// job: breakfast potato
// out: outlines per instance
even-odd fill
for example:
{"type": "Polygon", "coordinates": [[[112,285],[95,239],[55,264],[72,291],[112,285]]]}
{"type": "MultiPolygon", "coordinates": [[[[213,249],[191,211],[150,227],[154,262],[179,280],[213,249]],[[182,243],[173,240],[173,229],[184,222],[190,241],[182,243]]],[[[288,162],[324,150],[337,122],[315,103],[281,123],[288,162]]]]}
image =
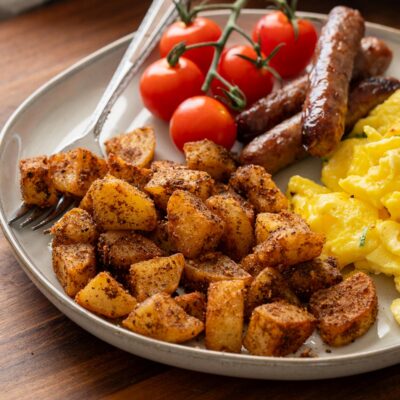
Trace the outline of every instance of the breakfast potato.
{"type": "Polygon", "coordinates": [[[58,279],[68,296],[74,297],[78,291],[85,287],[89,280],[96,275],[96,262],[94,245],[81,243],[77,244],[59,245],[52,248],[52,260],[53,268],[58,279]]]}
{"type": "Polygon", "coordinates": [[[185,143],[183,147],[187,165],[191,169],[205,171],[213,178],[218,181],[224,181],[228,180],[230,176],[236,169],[236,164],[230,152],[225,148],[207,139],[185,143]]]}
{"type": "Polygon", "coordinates": [[[323,234],[312,232],[309,227],[305,227],[299,225],[283,229],[271,233],[268,239],[257,245],[253,250],[256,259],[260,265],[269,266],[289,266],[313,259],[317,257],[321,254],[325,239],[323,234]]]}
{"type": "Polygon", "coordinates": [[[157,215],[153,201],[143,192],[128,183],[124,181],[108,175],[108,176],[96,182],[91,193],[93,204],[93,217],[97,225],[104,230],[137,230],[150,231],[155,228],[157,220],[157,215]]]}
{"type": "Polygon", "coordinates": [[[206,298],[204,294],[197,291],[193,292],[184,294],[176,297],[174,299],[179,306],[183,308],[186,313],[198,319],[203,322],[205,321],[206,303],[206,298]]]}
{"type": "Polygon", "coordinates": [[[203,200],[207,199],[212,194],[214,182],[208,173],[201,171],[195,171],[187,169],[165,168],[153,173],[152,179],[145,185],[145,191],[151,195],[155,202],[160,208],[165,209],[169,199],[173,192],[178,189],[188,191],[203,200]]]}
{"type": "Polygon", "coordinates": [[[153,258],[163,256],[164,254],[162,250],[153,242],[149,239],[137,233],[128,231],[107,231],[99,236],[97,251],[101,264],[107,268],[111,268],[115,271],[120,271],[128,273],[131,265],[138,262],[149,260],[153,258]]]}
{"type": "Polygon", "coordinates": [[[58,196],[56,188],[50,177],[49,170],[48,158],[44,156],[38,156],[40,157],[35,157],[24,159],[19,162],[19,166],[21,178],[20,181],[22,197],[26,205],[35,205],[41,207],[48,207],[54,205],[58,202],[58,196]]]}
{"type": "Polygon", "coordinates": [[[255,277],[266,267],[265,263],[259,261],[255,254],[249,254],[240,261],[240,267],[249,274],[253,277],[255,277]]]}
{"type": "Polygon", "coordinates": [[[186,260],[184,270],[183,278],[185,286],[193,290],[198,290],[202,292],[206,292],[210,283],[225,280],[243,280],[246,286],[250,284],[252,277],[230,258],[218,252],[209,252],[197,259],[193,260],[186,260]]]}
{"type": "Polygon", "coordinates": [[[149,238],[161,249],[167,254],[172,254],[177,252],[171,242],[169,238],[168,229],[168,220],[158,220],[157,223],[156,228],[149,234],[149,238]]]}
{"type": "Polygon", "coordinates": [[[211,212],[199,198],[186,191],[180,190],[176,190],[169,199],[167,208],[168,222],[168,230],[169,238],[173,246],[186,257],[191,258],[195,258],[204,252],[216,248],[224,231],[224,223],[219,217],[211,212]]]}
{"type": "Polygon", "coordinates": [[[189,169],[186,165],[178,163],[174,161],[170,160],[157,160],[152,162],[150,167],[153,173],[158,172],[164,170],[168,170],[172,169],[177,170],[187,170],[189,169]]]}
{"type": "Polygon", "coordinates": [[[58,153],[49,157],[49,171],[51,179],[57,190],[63,193],[67,193],[79,197],[83,197],[89,188],[93,181],[106,175],[108,168],[106,161],[98,157],[86,149],[78,148],[64,153],[58,153]]]}
{"type": "Polygon", "coordinates": [[[287,199],[273,181],[270,174],[269,175],[263,167],[255,165],[247,165],[238,168],[229,181],[230,186],[238,193],[245,196],[249,202],[253,205],[257,213],[268,212],[279,212],[288,209],[289,204],[287,199]]]}
{"type": "Polygon", "coordinates": [[[126,161],[111,152],[108,156],[108,160],[109,174],[117,178],[124,180],[142,190],[144,189],[144,187],[151,178],[152,172],[150,169],[136,166],[126,161]]]}
{"type": "Polygon", "coordinates": [[[97,179],[92,183],[84,196],[81,200],[78,207],[86,211],[91,215],[93,216],[93,201],[92,194],[95,188],[96,187],[101,183],[101,179],[97,179]]]}
{"type": "Polygon", "coordinates": [[[138,128],[129,133],[121,134],[110,139],[104,143],[107,154],[113,153],[124,161],[138,167],[147,167],[151,162],[153,160],[156,142],[154,131],[152,127],[145,127],[141,128],[138,128]]]}
{"type": "Polygon", "coordinates": [[[94,245],[98,237],[98,232],[95,224],[92,218],[88,212],[79,208],[74,208],[69,211],[58,221],[53,225],[50,231],[52,235],[54,235],[53,245],[62,244],[85,243],[94,245]]]}
{"type": "Polygon", "coordinates": [[[316,325],[316,320],[312,315],[302,308],[285,302],[276,302],[262,305],[254,309],[250,321],[243,343],[246,348],[251,354],[263,356],[274,356],[281,357],[296,352],[312,333],[316,325]]]}
{"type": "Polygon", "coordinates": [[[338,268],[336,260],[332,257],[329,257],[325,260],[318,258],[302,263],[293,266],[288,272],[285,277],[289,285],[299,298],[304,301],[308,301],[312,294],[316,291],[330,287],[339,283],[343,280],[342,276],[338,268]]]}
{"type": "Polygon", "coordinates": [[[189,315],[166,293],[159,293],[148,298],[143,302],[137,305],[134,309],[122,323],[124,327],[134,332],[160,340],[175,343],[181,343],[192,339],[202,332],[204,328],[203,322],[189,315]]]}
{"type": "Polygon", "coordinates": [[[259,273],[252,281],[248,289],[246,300],[246,314],[251,315],[252,310],[260,305],[280,300],[283,300],[292,304],[299,305],[300,303],[297,297],[289,287],[283,276],[275,268],[267,267],[259,273]]]}
{"type": "Polygon", "coordinates": [[[221,351],[240,353],[242,346],[242,338],[244,319],[245,282],[242,280],[225,280],[211,283],[208,290],[206,314],[205,343],[207,349],[221,351]]]}
{"type": "Polygon", "coordinates": [[[287,211],[283,211],[279,213],[261,213],[257,215],[255,227],[256,242],[259,244],[267,240],[271,233],[280,230],[286,230],[296,226],[302,229],[308,230],[309,226],[302,217],[297,214],[287,211]]]}
{"type": "Polygon", "coordinates": [[[359,337],[365,334],[374,323],[376,319],[378,308],[378,303],[376,290],[374,282],[369,276],[362,272],[357,272],[342,282],[329,288],[318,291],[311,296],[309,307],[311,312],[318,320],[318,330],[324,342],[331,346],[337,347],[349,344],[359,337]]]}
{"type": "Polygon", "coordinates": [[[80,305],[90,311],[108,318],[118,318],[129,314],[133,309],[137,303],[136,299],[127,292],[120,283],[119,283],[107,272],[99,272],[94,278],[90,280],[88,284],[76,294],[75,301],[80,305]]]}
{"type": "Polygon", "coordinates": [[[254,219],[254,213],[252,209],[246,205],[244,201],[237,194],[236,196],[226,191],[225,193],[213,196],[207,199],[205,203],[208,208],[215,214],[219,216],[223,220],[225,224],[224,232],[222,236],[220,246],[222,251],[236,261],[240,261],[245,256],[249,253],[254,243],[254,233],[253,229],[254,219]]]}
{"type": "Polygon", "coordinates": [[[139,262],[131,265],[129,273],[130,275],[130,289],[134,296],[140,301],[142,301],[155,294],[163,292],[171,295],[178,288],[185,262],[184,256],[179,253],[168,257],[157,257],[150,260],[139,262]]]}

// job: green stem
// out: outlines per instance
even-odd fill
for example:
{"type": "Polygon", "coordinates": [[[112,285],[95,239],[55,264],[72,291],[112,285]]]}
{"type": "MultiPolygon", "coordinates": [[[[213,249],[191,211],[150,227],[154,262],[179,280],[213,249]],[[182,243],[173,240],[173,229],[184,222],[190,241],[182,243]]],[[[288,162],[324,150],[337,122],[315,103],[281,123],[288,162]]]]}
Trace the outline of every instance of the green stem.
{"type": "Polygon", "coordinates": [[[242,28],[235,24],[233,28],[233,30],[240,34],[241,35],[254,47],[256,45],[257,45],[252,39],[242,28]]]}

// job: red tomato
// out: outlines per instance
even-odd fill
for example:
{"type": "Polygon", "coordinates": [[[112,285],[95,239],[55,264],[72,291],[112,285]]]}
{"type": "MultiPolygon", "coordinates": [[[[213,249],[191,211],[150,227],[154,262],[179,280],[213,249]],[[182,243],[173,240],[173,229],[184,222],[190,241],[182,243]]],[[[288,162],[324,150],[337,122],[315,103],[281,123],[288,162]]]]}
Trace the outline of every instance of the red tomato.
{"type": "Polygon", "coordinates": [[[170,134],[176,146],[181,150],[186,142],[208,139],[229,149],[232,147],[236,139],[236,125],[234,119],[226,107],[218,101],[208,96],[197,96],[188,99],[181,103],[173,115],[170,122],[170,134]]]}
{"type": "Polygon", "coordinates": [[[148,110],[158,117],[167,121],[171,118],[172,115],[181,102],[190,97],[201,94],[201,89],[204,79],[204,75],[197,66],[190,60],[181,57],[175,67],[171,67],[165,58],[159,60],[150,65],[144,72],[140,80],[140,91],[143,103],[148,110]]]}
{"type": "Polygon", "coordinates": [[[294,30],[290,21],[284,13],[280,11],[276,11],[267,14],[260,19],[253,30],[253,40],[257,42],[261,38],[261,50],[268,56],[274,48],[281,43],[285,44],[273,58],[270,63],[280,74],[284,78],[289,78],[298,75],[307,65],[310,61],[315,50],[317,39],[317,33],[312,23],[306,20],[297,19],[298,27],[298,37],[295,38],[294,30]]]}
{"type": "MultiPolygon", "coordinates": [[[[237,85],[246,96],[247,104],[251,104],[260,98],[265,96],[271,92],[273,85],[273,77],[269,71],[264,67],[258,68],[251,62],[240,57],[237,55],[243,55],[255,60],[257,59],[257,55],[255,51],[252,47],[241,45],[236,45],[223,51],[217,70],[220,75],[232,84],[237,85]]],[[[222,95],[221,87],[225,86],[217,80],[212,81],[212,90],[214,94],[222,95]]]]}
{"type": "MultiPolygon", "coordinates": [[[[188,45],[204,42],[217,41],[221,34],[221,29],[215,22],[206,18],[198,17],[193,20],[191,24],[187,25],[181,21],[173,23],[163,34],[160,43],[160,53],[162,57],[166,57],[170,50],[177,44],[181,42],[185,42],[188,45]]],[[[214,53],[214,47],[209,46],[201,48],[193,49],[185,52],[184,56],[197,64],[204,74],[206,74],[210,66],[214,53]]]]}

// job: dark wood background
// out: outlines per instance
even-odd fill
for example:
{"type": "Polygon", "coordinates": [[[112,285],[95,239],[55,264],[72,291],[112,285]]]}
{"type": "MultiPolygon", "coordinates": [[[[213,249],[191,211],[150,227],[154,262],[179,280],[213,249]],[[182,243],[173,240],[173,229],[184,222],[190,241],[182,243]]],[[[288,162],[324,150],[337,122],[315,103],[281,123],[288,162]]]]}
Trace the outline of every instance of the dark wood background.
{"type": "MultiPolygon", "coordinates": [[[[0,232],[0,399],[98,399],[102,398],[123,399],[127,398],[144,399],[259,399],[357,399],[392,400],[400,398],[400,365],[379,371],[354,377],[314,382],[291,382],[257,381],[221,377],[176,369],[139,358],[119,350],[95,338],[67,319],[45,299],[20,269],[5,239],[0,232]]],[[[139,23],[149,4],[149,0],[60,0],[12,19],[0,22],[0,125],[2,125],[22,100],[41,84],[78,60],[104,45],[134,30],[139,23]]],[[[348,0],[340,3],[358,7],[368,20],[400,27],[400,1],[378,1],[348,0]]],[[[339,2],[331,0],[299,0],[299,10],[326,12],[339,2]]],[[[263,7],[265,3],[259,0],[250,2],[251,6],[263,7]]]]}

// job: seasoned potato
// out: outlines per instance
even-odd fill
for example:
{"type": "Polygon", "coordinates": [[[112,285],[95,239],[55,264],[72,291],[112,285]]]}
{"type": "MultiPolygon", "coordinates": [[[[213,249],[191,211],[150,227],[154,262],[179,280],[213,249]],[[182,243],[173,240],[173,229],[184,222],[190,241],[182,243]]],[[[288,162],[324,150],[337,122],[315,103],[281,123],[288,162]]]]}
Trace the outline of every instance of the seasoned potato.
{"type": "Polygon", "coordinates": [[[108,160],[109,174],[115,177],[123,180],[137,187],[142,190],[147,183],[151,178],[152,174],[152,170],[145,168],[136,166],[126,161],[111,152],[108,156],[108,160]]]}
{"type": "Polygon", "coordinates": [[[129,163],[138,167],[147,167],[151,162],[154,156],[156,141],[154,131],[151,127],[145,127],[141,128],[138,128],[129,133],[121,134],[110,139],[104,142],[107,154],[112,153],[129,163]]]}
{"type": "Polygon", "coordinates": [[[168,232],[170,240],[173,246],[186,257],[190,258],[194,258],[206,251],[216,248],[224,231],[224,223],[219,217],[211,212],[200,199],[188,192],[181,190],[176,190],[169,199],[167,208],[168,222],[168,232]]]}
{"type": "Polygon", "coordinates": [[[151,231],[156,227],[157,215],[153,201],[144,193],[135,187],[124,181],[108,175],[108,176],[96,182],[91,191],[91,196],[93,203],[93,217],[97,225],[104,230],[136,230],[151,231]]]}
{"type": "Polygon", "coordinates": [[[290,229],[293,227],[298,227],[301,229],[309,230],[309,226],[303,218],[297,214],[286,211],[283,211],[279,213],[261,213],[257,215],[255,229],[256,239],[257,245],[267,240],[271,233],[280,230],[285,230],[290,229]]]}
{"type": "Polygon", "coordinates": [[[54,246],[52,250],[52,258],[53,268],[58,279],[69,297],[74,297],[78,291],[85,287],[89,280],[96,275],[96,267],[95,250],[93,246],[89,244],[70,244],[66,245],[62,245],[54,246]]]}
{"type": "Polygon", "coordinates": [[[280,265],[285,266],[289,266],[313,259],[320,255],[324,244],[325,238],[323,234],[312,232],[309,227],[305,227],[298,225],[290,228],[278,230],[270,234],[268,239],[257,245],[253,250],[256,259],[261,266],[275,266],[280,265]]]}
{"type": "Polygon", "coordinates": [[[328,345],[337,347],[345,345],[352,342],[359,337],[366,333],[376,320],[378,305],[376,290],[374,282],[369,276],[362,272],[357,272],[342,282],[327,289],[323,289],[313,294],[310,300],[310,311],[318,320],[318,327],[321,337],[328,345]]]}
{"type": "Polygon", "coordinates": [[[189,168],[195,170],[199,170],[207,172],[210,176],[216,180],[220,180],[224,181],[229,179],[230,175],[236,170],[236,164],[230,152],[225,148],[207,139],[193,142],[188,142],[184,144],[183,149],[186,158],[186,162],[189,168]]]}
{"type": "Polygon", "coordinates": [[[206,348],[213,350],[240,353],[242,345],[242,338],[244,318],[244,308],[245,284],[243,280],[228,280],[211,283],[208,290],[206,316],[206,321],[205,342],[206,348]]]}
{"type": "Polygon", "coordinates": [[[57,203],[58,201],[58,195],[55,186],[50,178],[48,160],[46,156],[41,156],[24,159],[19,162],[19,166],[21,178],[20,182],[23,201],[28,205],[36,205],[40,207],[48,207],[57,203]]]}
{"type": "Polygon", "coordinates": [[[132,331],[140,334],[160,340],[175,343],[181,343],[189,340],[197,336],[204,328],[203,322],[187,314],[170,296],[165,293],[158,293],[147,299],[143,302],[137,305],[127,318],[122,322],[123,326],[132,331]]]}
{"type": "Polygon", "coordinates": [[[155,294],[163,292],[169,294],[173,294],[178,287],[184,266],[185,260],[182,254],[178,253],[168,257],[159,257],[133,264],[130,268],[130,287],[131,291],[138,301],[142,301],[155,294]]]}
{"type": "Polygon", "coordinates": [[[88,212],[79,208],[74,208],[69,211],[57,222],[51,227],[51,234],[54,235],[53,245],[62,244],[85,243],[94,245],[98,237],[98,232],[95,224],[92,218],[88,212]]]}
{"type": "Polygon", "coordinates": [[[214,182],[210,175],[203,171],[195,171],[186,169],[164,168],[166,169],[161,169],[154,173],[151,180],[145,185],[145,191],[151,195],[155,202],[160,208],[165,209],[169,199],[173,192],[178,189],[185,190],[204,200],[208,198],[212,194],[214,182]]]}
{"type": "Polygon", "coordinates": [[[185,286],[191,289],[206,292],[210,283],[225,280],[243,280],[248,286],[253,278],[245,271],[238,266],[233,260],[219,252],[209,252],[195,260],[186,260],[184,271],[184,282],[185,286]]]}
{"type": "Polygon", "coordinates": [[[64,153],[60,153],[50,156],[49,161],[50,171],[50,176],[57,190],[64,193],[68,193],[78,197],[83,197],[89,188],[93,181],[106,175],[108,168],[106,161],[98,157],[86,149],[78,148],[64,153]]]}
{"type": "Polygon", "coordinates": [[[305,301],[308,301],[311,295],[316,291],[327,288],[340,283],[343,279],[336,261],[333,257],[329,257],[325,260],[318,258],[302,263],[295,265],[286,272],[285,276],[289,285],[299,298],[305,301]]]}
{"type": "Polygon", "coordinates": [[[263,356],[276,356],[281,357],[296,352],[305,341],[312,333],[316,325],[316,321],[314,317],[305,310],[297,306],[283,302],[275,302],[273,303],[265,304],[258,307],[253,311],[245,338],[243,344],[251,354],[263,356]]]}
{"type": "Polygon", "coordinates": [[[152,241],[167,254],[172,254],[177,252],[171,242],[169,238],[168,229],[168,220],[159,220],[155,229],[151,232],[149,236],[152,241]]]}
{"type": "Polygon", "coordinates": [[[93,201],[92,194],[95,188],[95,186],[96,188],[100,182],[101,184],[101,179],[96,179],[90,186],[84,197],[82,198],[78,207],[86,211],[91,215],[93,215],[93,201]]]}
{"type": "Polygon", "coordinates": [[[133,309],[137,303],[136,299],[132,296],[107,272],[101,272],[88,282],[88,284],[76,294],[75,299],[76,302],[83,307],[91,311],[109,318],[118,318],[129,314],[133,309]]]}
{"type": "Polygon", "coordinates": [[[299,305],[300,303],[297,297],[289,287],[282,275],[275,269],[270,267],[267,267],[259,273],[253,280],[248,290],[246,301],[246,312],[249,316],[253,309],[263,304],[280,300],[284,300],[292,304],[299,305]]]}
{"type": "Polygon", "coordinates": [[[185,294],[175,297],[174,299],[179,306],[183,308],[186,313],[204,322],[205,320],[206,302],[206,298],[204,294],[196,291],[194,292],[185,294]]]}
{"type": "Polygon", "coordinates": [[[245,202],[240,200],[240,197],[228,192],[213,196],[207,199],[205,203],[210,210],[224,221],[225,225],[224,232],[222,236],[220,246],[223,252],[228,255],[236,261],[240,260],[249,253],[253,245],[254,241],[253,222],[254,224],[254,212],[246,206],[245,202]]]}
{"type": "Polygon", "coordinates": [[[129,272],[130,266],[135,263],[147,260],[164,255],[162,250],[153,242],[149,239],[137,233],[126,231],[108,231],[100,235],[97,249],[100,262],[106,267],[110,267],[119,271],[129,272]]]}
{"type": "Polygon", "coordinates": [[[236,192],[245,196],[248,200],[255,208],[258,213],[265,212],[279,212],[288,209],[288,200],[271,179],[271,175],[267,173],[263,167],[255,165],[247,165],[238,168],[231,178],[229,183],[236,192]]]}
{"type": "Polygon", "coordinates": [[[240,265],[241,268],[249,274],[254,277],[255,277],[266,267],[265,263],[259,261],[255,254],[249,254],[241,260],[240,265]]]}
{"type": "Polygon", "coordinates": [[[163,170],[172,169],[181,169],[188,170],[188,166],[169,160],[155,160],[157,161],[153,161],[150,168],[151,168],[152,172],[158,172],[163,170]]]}

